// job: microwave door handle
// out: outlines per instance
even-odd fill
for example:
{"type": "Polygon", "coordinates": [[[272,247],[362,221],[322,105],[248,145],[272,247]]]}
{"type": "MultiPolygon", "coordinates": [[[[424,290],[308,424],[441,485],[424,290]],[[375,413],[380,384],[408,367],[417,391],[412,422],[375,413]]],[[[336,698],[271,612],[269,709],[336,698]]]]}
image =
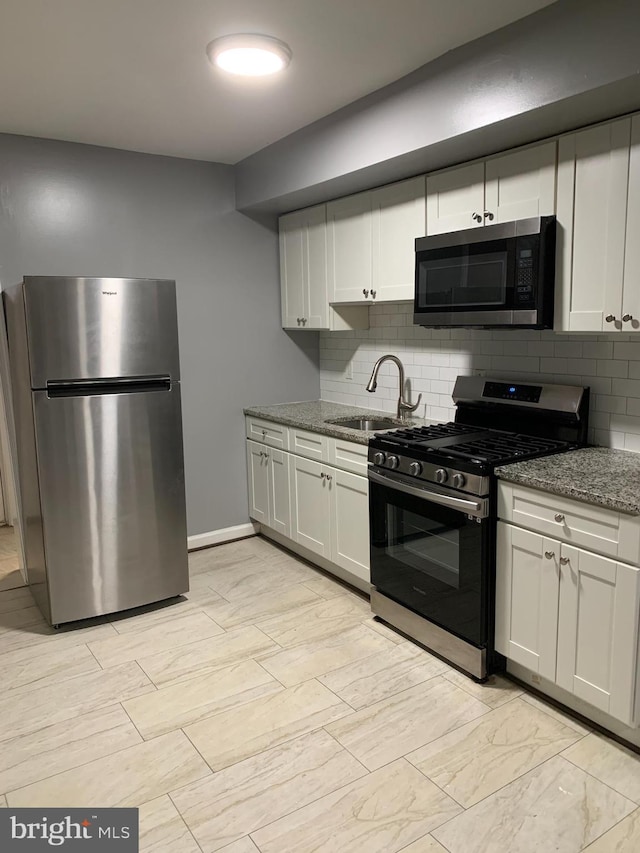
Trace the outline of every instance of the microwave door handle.
{"type": "Polygon", "coordinates": [[[464,511],[476,513],[480,513],[482,509],[482,503],[478,501],[460,498],[453,496],[430,491],[422,488],[411,486],[380,474],[374,471],[370,470],[368,476],[370,480],[381,485],[394,489],[409,495],[423,499],[427,499],[437,504],[447,507],[464,511]]]}

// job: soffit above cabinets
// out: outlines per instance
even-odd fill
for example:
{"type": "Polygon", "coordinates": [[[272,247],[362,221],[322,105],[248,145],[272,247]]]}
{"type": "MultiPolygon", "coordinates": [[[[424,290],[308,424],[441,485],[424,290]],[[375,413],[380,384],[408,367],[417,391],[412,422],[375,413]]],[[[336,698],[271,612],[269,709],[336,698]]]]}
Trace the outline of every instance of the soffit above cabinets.
{"type": "Polygon", "coordinates": [[[348,0],[125,0],[55,0],[3,0],[0,33],[0,76],[7,84],[0,88],[0,131],[232,164],[320,118],[396,80],[450,50],[550,5],[550,0],[496,0],[480,5],[474,0],[348,0]],[[279,77],[250,80],[227,77],[211,68],[204,51],[210,39],[236,32],[260,32],[285,40],[294,52],[290,67],[279,77]]]}

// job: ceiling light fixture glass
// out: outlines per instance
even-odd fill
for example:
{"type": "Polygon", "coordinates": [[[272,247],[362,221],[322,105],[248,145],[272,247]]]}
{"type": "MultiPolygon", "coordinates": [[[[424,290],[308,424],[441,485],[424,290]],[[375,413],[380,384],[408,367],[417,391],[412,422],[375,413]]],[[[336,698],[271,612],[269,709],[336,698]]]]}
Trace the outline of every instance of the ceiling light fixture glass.
{"type": "Polygon", "coordinates": [[[215,39],[208,44],[206,50],[209,60],[213,65],[233,74],[245,76],[266,76],[282,70],[289,64],[292,54],[290,48],[283,42],[273,37],[256,34],[234,34],[215,39]]]}

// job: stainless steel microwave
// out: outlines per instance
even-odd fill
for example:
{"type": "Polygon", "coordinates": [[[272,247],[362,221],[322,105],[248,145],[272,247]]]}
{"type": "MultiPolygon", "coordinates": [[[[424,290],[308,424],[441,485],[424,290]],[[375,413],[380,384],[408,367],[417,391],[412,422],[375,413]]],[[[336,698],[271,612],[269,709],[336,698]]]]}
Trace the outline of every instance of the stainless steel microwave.
{"type": "Polygon", "coordinates": [[[553,326],[556,235],[556,216],[545,216],[418,238],[415,242],[415,286],[414,323],[427,327],[518,328],[547,329],[553,326]]]}

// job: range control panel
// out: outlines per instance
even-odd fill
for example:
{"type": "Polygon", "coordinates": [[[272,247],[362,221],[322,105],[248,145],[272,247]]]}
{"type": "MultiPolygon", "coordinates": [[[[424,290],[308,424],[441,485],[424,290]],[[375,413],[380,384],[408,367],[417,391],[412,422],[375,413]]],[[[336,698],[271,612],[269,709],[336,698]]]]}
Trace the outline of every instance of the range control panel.
{"type": "Polygon", "coordinates": [[[491,398],[512,400],[520,402],[537,403],[539,402],[542,390],[542,386],[536,386],[520,384],[514,384],[494,382],[487,381],[484,385],[482,396],[491,398]]]}

